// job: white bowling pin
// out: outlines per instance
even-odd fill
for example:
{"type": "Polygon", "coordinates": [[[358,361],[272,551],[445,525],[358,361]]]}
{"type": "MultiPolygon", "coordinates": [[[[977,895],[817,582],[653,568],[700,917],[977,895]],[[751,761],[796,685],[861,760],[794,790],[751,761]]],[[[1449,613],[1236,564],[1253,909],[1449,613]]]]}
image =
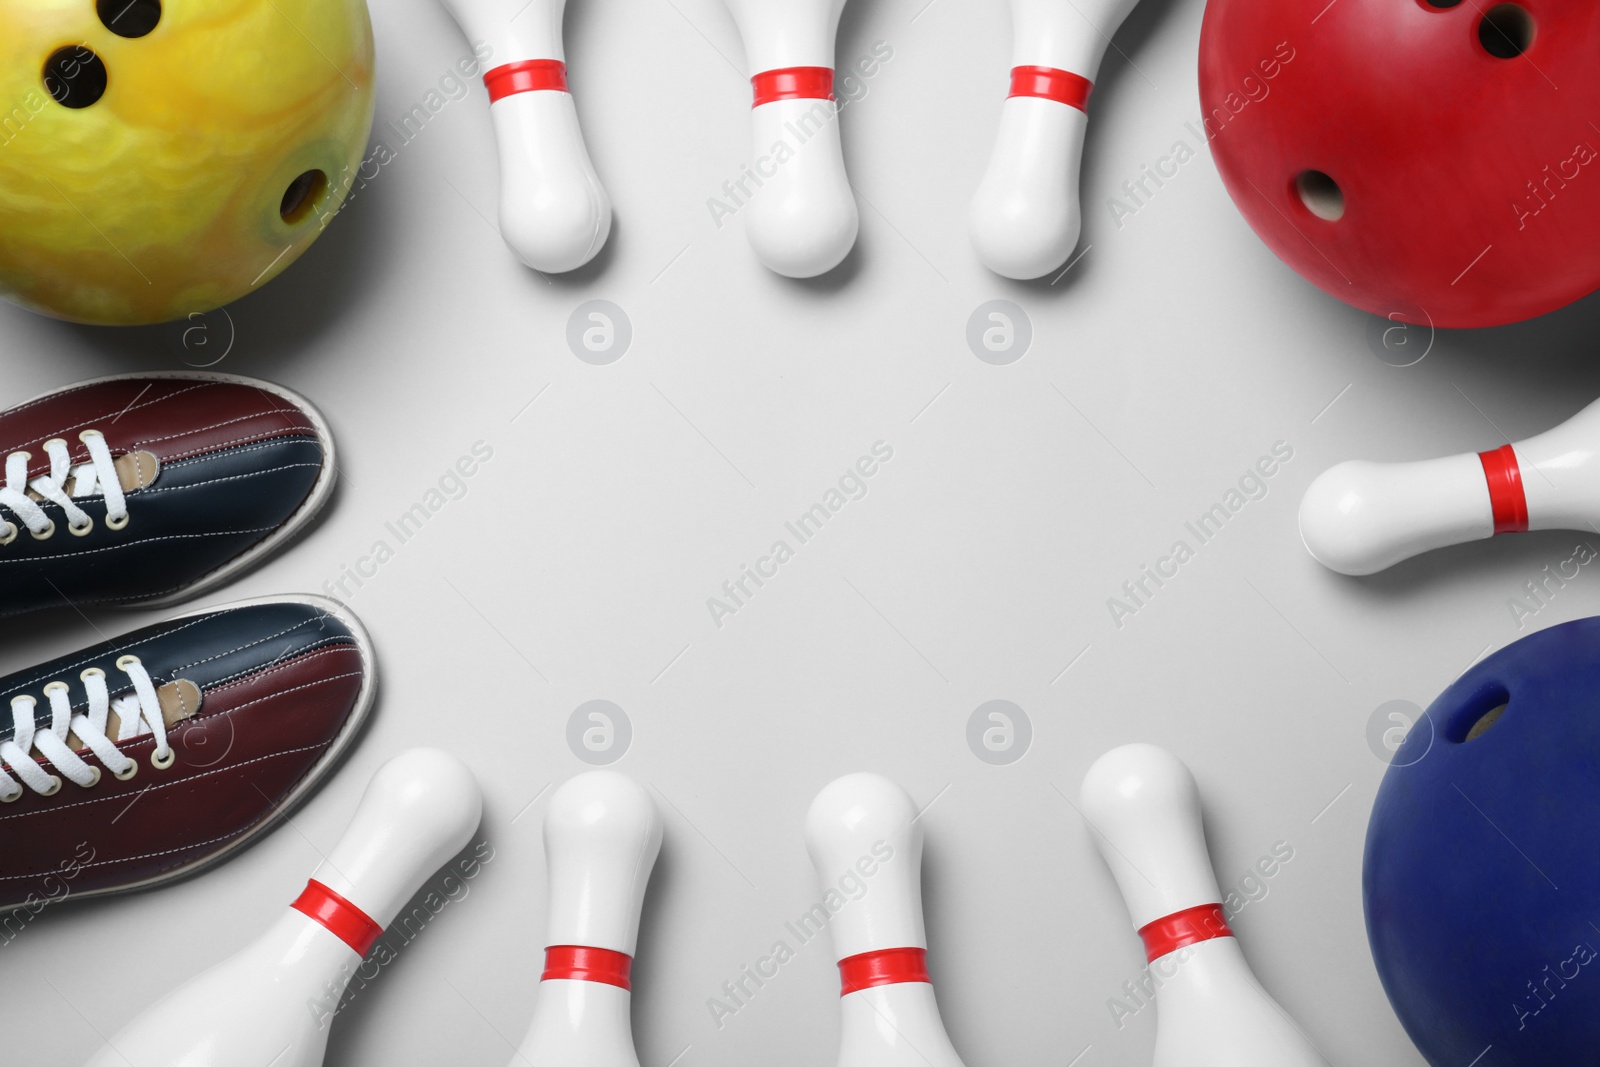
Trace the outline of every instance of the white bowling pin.
{"type": "Polygon", "coordinates": [[[483,800],[472,774],[454,756],[421,747],[394,757],[374,774],[347,829],[293,905],[256,941],[143,1011],[88,1061],[88,1067],[314,1067],[323,1063],[332,1018],[344,988],[379,935],[427,877],[464,846],[479,824],[483,800]]]}
{"type": "Polygon", "coordinates": [[[1344,462],[1325,471],[1308,487],[1298,515],[1302,538],[1311,555],[1330,569],[1349,575],[1369,575],[1426,550],[1512,532],[1547,529],[1594,531],[1600,519],[1600,404],[1597,400],[1564,423],[1537,436],[1487,452],[1405,463],[1344,462]]]}
{"type": "Polygon", "coordinates": [[[944,1029],[926,967],[926,945],[920,884],[923,833],[913,801],[900,786],[877,774],[853,773],[830,782],[813,801],[806,820],[806,844],[824,894],[823,906],[832,912],[834,899],[842,902],[829,921],[841,976],[841,1040],[838,1067],[963,1067],[944,1029]]]}
{"type": "Polygon", "coordinates": [[[997,274],[1020,280],[1037,278],[1063,265],[1078,243],[1081,227],[1079,184],[1089,96],[1111,38],[1138,0],[1012,0],[1014,52],[1009,95],[1002,105],[997,136],[989,166],[975,194],[969,214],[969,231],[980,260],[997,274]]]}
{"type": "Polygon", "coordinates": [[[594,170],[582,136],[574,101],[567,87],[562,31],[565,0],[441,0],[471,41],[487,43],[494,66],[483,77],[489,93],[500,162],[500,229],[504,240],[525,264],[539,271],[556,273],[574,270],[591,260],[605,243],[611,229],[612,205],[594,170]]]}
{"type": "Polygon", "coordinates": [[[1144,942],[1157,990],[1158,1017],[1154,1067],[1329,1067],[1300,1029],[1258,983],[1225,921],[1219,889],[1205,845],[1198,788],[1189,769],[1171,753],[1150,744],[1132,744],[1107,752],[1089,770],[1081,787],[1081,810],[1127,904],[1132,919],[1144,942]]]}
{"type": "Polygon", "coordinates": [[[750,194],[745,213],[747,236],[758,258],[771,270],[790,277],[805,278],[823,274],[839,264],[853,247],[858,229],[858,213],[844,166],[833,87],[835,39],[845,0],[725,0],[740,30],[752,76],[753,157],[748,179],[740,184],[750,194]]]}
{"type": "Polygon", "coordinates": [[[644,892],[662,842],[662,828],[657,808],[645,790],[623,774],[598,769],[570,779],[553,793],[545,822],[549,911],[545,969],[539,986],[533,1018],[511,1067],[639,1067],[630,1026],[631,966],[637,942],[644,892]]]}

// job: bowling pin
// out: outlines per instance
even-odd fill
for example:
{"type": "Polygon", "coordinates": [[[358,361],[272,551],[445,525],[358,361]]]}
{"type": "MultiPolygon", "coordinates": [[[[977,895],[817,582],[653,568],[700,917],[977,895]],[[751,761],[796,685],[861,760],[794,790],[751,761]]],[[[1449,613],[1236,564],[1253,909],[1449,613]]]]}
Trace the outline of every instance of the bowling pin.
{"type": "Polygon", "coordinates": [[[1344,462],[1329,469],[1312,482],[1302,501],[1298,519],[1302,538],[1311,555],[1330,569],[1349,575],[1369,575],[1429,549],[1527,530],[1564,529],[1593,532],[1600,520],[1600,404],[1598,400],[1564,423],[1537,436],[1487,452],[1405,463],[1344,462]]]}
{"type": "Polygon", "coordinates": [[[989,166],[975,194],[969,214],[969,231],[980,260],[993,272],[1018,280],[1037,278],[1063,265],[1078,243],[1081,227],[1079,184],[1089,98],[1110,39],[1135,5],[1137,0],[1011,0],[1014,45],[1009,94],[1002,105],[996,140],[989,166]]]}
{"type": "Polygon", "coordinates": [[[323,1063],[332,1018],[345,986],[383,930],[431,873],[464,847],[479,824],[482,802],[478,784],[458,759],[435,749],[417,748],[393,758],[374,774],[346,831],[287,911],[256,941],[147,1008],[88,1061],[90,1067],[315,1067],[323,1063]]]}
{"type": "Polygon", "coordinates": [[[631,968],[637,942],[644,892],[662,842],[662,828],[657,808],[646,791],[626,776],[607,770],[595,770],[567,780],[552,796],[544,827],[549,898],[546,958],[532,1020],[511,1065],[515,1067],[639,1067],[631,1030],[631,968]]]}
{"type": "Polygon", "coordinates": [[[839,264],[853,247],[858,231],[858,212],[844,167],[833,86],[835,39],[845,0],[725,0],[741,33],[752,78],[753,157],[749,170],[742,175],[740,189],[748,189],[750,198],[744,209],[747,236],[760,262],[779,274],[799,279],[821,275],[839,264]]]}
{"type": "Polygon", "coordinates": [[[1219,890],[1204,840],[1199,793],[1191,771],[1171,753],[1150,744],[1131,744],[1105,753],[1089,770],[1081,787],[1081,810],[1125,900],[1158,985],[1158,1015],[1154,1067],[1329,1067],[1300,1029],[1258,983],[1225,920],[1219,890]]]}
{"type": "Polygon", "coordinates": [[[500,230],[505,242],[525,264],[541,272],[564,273],[584,265],[598,253],[609,235],[612,219],[611,203],[594,170],[583,139],[573,98],[568,89],[562,35],[565,0],[440,0],[472,42],[488,44],[493,67],[485,74],[500,163],[500,230]]]}
{"type": "Polygon", "coordinates": [[[812,802],[806,821],[806,843],[824,895],[837,894],[845,901],[829,922],[841,977],[841,1038],[838,1067],[963,1067],[942,1023],[926,967],[926,945],[920,885],[923,833],[913,801],[900,786],[877,774],[853,773],[829,783],[812,802]],[[849,890],[858,884],[865,888],[853,899],[849,890]]]}

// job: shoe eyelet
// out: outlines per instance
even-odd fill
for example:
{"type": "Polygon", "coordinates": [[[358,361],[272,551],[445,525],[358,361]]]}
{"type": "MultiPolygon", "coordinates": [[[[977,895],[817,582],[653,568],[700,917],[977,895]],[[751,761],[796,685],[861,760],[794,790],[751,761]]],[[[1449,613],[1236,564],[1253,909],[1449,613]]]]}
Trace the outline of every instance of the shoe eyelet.
{"type": "Polygon", "coordinates": [[[158,770],[164,770],[170,768],[175,762],[176,755],[174,750],[169,746],[165,760],[163,761],[158,752],[153,751],[150,758],[151,765],[158,770]]]}
{"type": "Polygon", "coordinates": [[[85,519],[84,524],[80,526],[76,524],[69,523],[68,528],[69,533],[76,537],[83,537],[88,535],[93,529],[94,524],[92,517],[85,519]]]}
{"type": "Polygon", "coordinates": [[[78,437],[80,441],[86,442],[93,437],[104,437],[103,433],[97,429],[89,428],[79,432],[78,437]]]}
{"type": "Polygon", "coordinates": [[[16,540],[20,532],[18,527],[14,524],[7,524],[7,533],[0,537],[0,546],[9,544],[16,540]]]}
{"type": "Polygon", "coordinates": [[[105,673],[103,669],[96,667],[89,667],[80,672],[80,680],[87,682],[90,678],[94,677],[105,678],[105,673]]]}
{"type": "Polygon", "coordinates": [[[88,789],[92,789],[100,782],[102,775],[99,767],[91,766],[90,768],[92,775],[91,781],[81,786],[81,788],[88,789]]]}
{"type": "Polygon", "coordinates": [[[115,663],[116,668],[125,672],[128,666],[140,664],[140,660],[138,656],[130,654],[125,654],[117,659],[115,663]]]}
{"type": "Polygon", "coordinates": [[[47,454],[51,445],[57,445],[66,446],[67,442],[61,438],[54,438],[45,442],[44,442],[42,447],[46,450],[47,454]]]}
{"type": "Polygon", "coordinates": [[[58,776],[51,775],[51,787],[39,795],[46,797],[53,796],[60,791],[62,784],[62,779],[58,776]]]}
{"type": "Polygon", "coordinates": [[[34,531],[30,529],[30,534],[34,540],[39,541],[46,540],[53,536],[56,530],[56,526],[53,520],[47,520],[47,527],[42,531],[34,531]]]}
{"type": "Polygon", "coordinates": [[[119,781],[128,781],[135,777],[139,768],[137,761],[133,759],[124,772],[114,772],[114,777],[119,781]]]}
{"type": "Polygon", "coordinates": [[[19,787],[14,792],[4,795],[0,795],[0,803],[10,804],[21,798],[25,791],[23,788],[19,787]]]}
{"type": "Polygon", "coordinates": [[[54,691],[58,691],[69,692],[68,684],[60,680],[56,680],[46,684],[43,688],[43,692],[47,697],[54,691]]]}
{"type": "Polygon", "coordinates": [[[115,531],[119,531],[127,527],[129,520],[129,515],[124,513],[120,520],[107,516],[104,521],[105,526],[109,529],[115,531]]]}

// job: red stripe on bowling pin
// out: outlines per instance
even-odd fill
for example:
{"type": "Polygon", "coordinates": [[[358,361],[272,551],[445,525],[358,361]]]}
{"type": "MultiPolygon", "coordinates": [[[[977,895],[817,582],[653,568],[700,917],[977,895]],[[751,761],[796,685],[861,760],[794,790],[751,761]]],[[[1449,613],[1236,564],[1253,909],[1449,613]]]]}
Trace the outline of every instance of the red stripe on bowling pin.
{"type": "Polygon", "coordinates": [[[753,108],[777,101],[795,99],[815,99],[834,100],[833,89],[834,70],[828,67],[801,66],[768,70],[751,77],[754,101],[753,108]]]}
{"type": "Polygon", "coordinates": [[[1498,449],[1479,454],[1489,491],[1496,534],[1527,531],[1529,526],[1529,513],[1520,469],[1513,446],[1508,444],[1498,449]]]}
{"type": "Polygon", "coordinates": [[[872,951],[847,957],[838,962],[841,979],[841,996],[872,987],[910,982],[931,983],[926,966],[926,948],[907,947],[872,951]]]}
{"type": "Polygon", "coordinates": [[[582,946],[559,945],[547,947],[545,968],[540,980],[572,980],[596,982],[631,990],[631,967],[634,960],[628,954],[608,949],[582,946]]]}
{"type": "Polygon", "coordinates": [[[1153,921],[1138,930],[1146,949],[1148,963],[1153,962],[1179,949],[1213,939],[1233,936],[1220,904],[1197,906],[1153,921]]]}
{"type": "Polygon", "coordinates": [[[520,93],[536,91],[550,91],[569,92],[564,62],[550,59],[534,59],[505,64],[489,71],[482,77],[489,94],[491,104],[505,97],[520,93]]]}
{"type": "Polygon", "coordinates": [[[1093,87],[1093,83],[1079,75],[1060,69],[1042,66],[1016,66],[1011,70],[1011,85],[1008,97],[1034,97],[1052,100],[1087,112],[1087,106],[1093,87]]]}
{"type": "Polygon", "coordinates": [[[290,906],[312,919],[340,939],[361,957],[365,957],[383,931],[381,926],[347,899],[314,879],[309,881],[301,895],[290,906]]]}

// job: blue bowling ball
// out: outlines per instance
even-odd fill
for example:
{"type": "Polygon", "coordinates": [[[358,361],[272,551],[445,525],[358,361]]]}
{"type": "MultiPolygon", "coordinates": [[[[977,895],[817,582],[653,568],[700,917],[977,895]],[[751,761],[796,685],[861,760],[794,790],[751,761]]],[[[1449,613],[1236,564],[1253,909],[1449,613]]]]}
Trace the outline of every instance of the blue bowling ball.
{"type": "Polygon", "coordinates": [[[1366,838],[1363,893],[1369,941],[1386,993],[1410,1037],[1434,1067],[1553,1067],[1600,1064],[1600,616],[1554,626],[1518,641],[1474,666],[1435,700],[1396,752],[1378,791],[1366,838]]]}

